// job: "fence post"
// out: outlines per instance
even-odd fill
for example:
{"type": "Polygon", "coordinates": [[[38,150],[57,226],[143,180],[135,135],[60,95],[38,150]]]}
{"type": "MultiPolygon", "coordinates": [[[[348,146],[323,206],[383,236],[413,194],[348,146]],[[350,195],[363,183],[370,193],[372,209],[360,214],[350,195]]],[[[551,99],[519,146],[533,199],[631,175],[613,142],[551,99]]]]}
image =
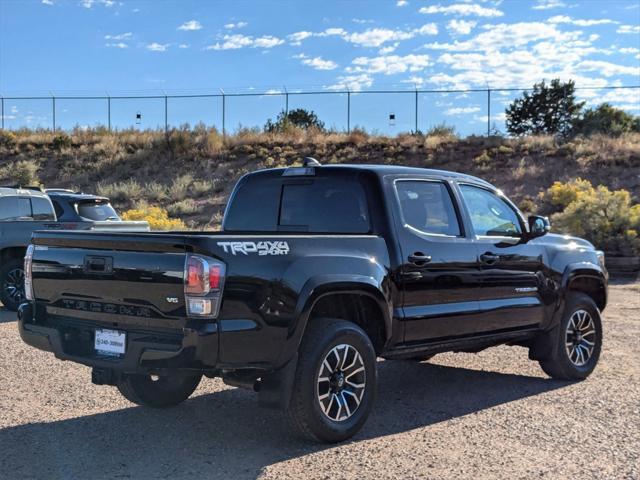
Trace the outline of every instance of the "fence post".
{"type": "Polygon", "coordinates": [[[168,133],[168,98],[165,94],[164,99],[164,104],[165,122],[165,133],[168,133]]]}
{"type": "Polygon", "coordinates": [[[0,112],[1,120],[1,128],[4,129],[4,119],[5,121],[4,114],[4,97],[0,97],[1,109],[1,114],[0,112]]]}
{"type": "Polygon", "coordinates": [[[53,131],[55,134],[56,128],[56,102],[55,97],[52,96],[52,119],[53,131]]]}
{"type": "Polygon", "coordinates": [[[491,136],[490,135],[490,131],[491,113],[491,90],[489,87],[487,90],[487,137],[491,136]]]}
{"type": "Polygon", "coordinates": [[[225,121],[226,111],[226,97],[225,93],[221,88],[220,91],[222,95],[222,131],[223,137],[226,137],[226,126],[225,121]]]}
{"type": "Polygon", "coordinates": [[[111,97],[109,96],[107,97],[108,115],[108,130],[111,131],[111,97]]]}
{"type": "Polygon", "coordinates": [[[285,96],[285,119],[288,119],[289,103],[289,94],[286,88],[286,86],[284,86],[285,96]]]}
{"type": "Polygon", "coordinates": [[[351,93],[348,89],[347,92],[347,132],[349,135],[350,131],[350,97],[351,93]]]}
{"type": "Polygon", "coordinates": [[[418,90],[416,85],[415,94],[415,121],[414,134],[417,134],[418,132],[418,90]]]}

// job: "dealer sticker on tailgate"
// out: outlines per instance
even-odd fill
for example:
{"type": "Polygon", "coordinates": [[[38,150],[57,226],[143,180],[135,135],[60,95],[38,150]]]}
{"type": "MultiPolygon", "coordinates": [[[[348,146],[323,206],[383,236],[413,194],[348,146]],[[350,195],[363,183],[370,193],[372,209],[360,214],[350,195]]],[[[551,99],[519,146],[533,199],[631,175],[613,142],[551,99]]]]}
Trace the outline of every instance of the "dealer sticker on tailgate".
{"type": "Polygon", "coordinates": [[[121,331],[102,329],[97,329],[95,332],[95,350],[99,353],[107,355],[122,355],[125,353],[126,337],[126,333],[121,331]]]}

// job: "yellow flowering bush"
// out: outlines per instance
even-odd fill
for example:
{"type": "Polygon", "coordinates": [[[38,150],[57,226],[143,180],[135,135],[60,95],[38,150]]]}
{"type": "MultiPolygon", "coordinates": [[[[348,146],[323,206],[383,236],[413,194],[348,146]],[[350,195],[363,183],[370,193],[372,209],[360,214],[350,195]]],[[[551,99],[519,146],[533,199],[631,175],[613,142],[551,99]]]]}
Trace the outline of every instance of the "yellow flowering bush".
{"type": "Polygon", "coordinates": [[[167,211],[157,206],[142,206],[142,207],[125,211],[122,215],[122,220],[139,221],[146,221],[149,223],[151,230],[185,230],[186,226],[181,219],[173,218],[169,218],[167,211]]]}
{"type": "Polygon", "coordinates": [[[577,179],[565,183],[556,182],[545,192],[544,197],[557,210],[551,216],[552,223],[557,230],[585,238],[593,243],[597,247],[615,255],[640,255],[640,204],[634,204],[629,192],[625,190],[612,191],[602,184],[594,188],[589,181],[577,179]]]}

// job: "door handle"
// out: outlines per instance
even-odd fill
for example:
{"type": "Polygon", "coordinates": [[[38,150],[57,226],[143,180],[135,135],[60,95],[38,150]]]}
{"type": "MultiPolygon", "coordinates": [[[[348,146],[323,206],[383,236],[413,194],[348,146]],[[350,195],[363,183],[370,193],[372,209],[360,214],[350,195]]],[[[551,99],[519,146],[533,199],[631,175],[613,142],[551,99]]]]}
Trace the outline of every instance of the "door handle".
{"type": "Polygon", "coordinates": [[[430,255],[426,255],[421,252],[414,252],[413,254],[409,255],[408,260],[411,263],[418,266],[422,266],[423,265],[430,262],[432,258],[430,255]]]}
{"type": "Polygon", "coordinates": [[[490,252],[486,252],[486,253],[480,255],[480,260],[484,263],[491,265],[494,264],[499,261],[500,257],[499,255],[494,254],[490,252]]]}

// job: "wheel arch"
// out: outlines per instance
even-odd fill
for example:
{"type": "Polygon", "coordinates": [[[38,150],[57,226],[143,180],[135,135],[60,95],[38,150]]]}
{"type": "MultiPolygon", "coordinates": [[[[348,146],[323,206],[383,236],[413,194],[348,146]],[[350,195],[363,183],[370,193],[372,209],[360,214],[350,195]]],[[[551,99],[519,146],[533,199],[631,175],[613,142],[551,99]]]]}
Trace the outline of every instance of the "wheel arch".
{"type": "Polygon", "coordinates": [[[336,275],[310,279],[302,290],[296,309],[296,320],[290,333],[290,339],[297,350],[310,321],[320,318],[341,318],[358,324],[367,334],[371,340],[377,353],[381,352],[391,336],[392,309],[389,297],[381,283],[377,283],[374,278],[356,275],[336,275]]]}
{"type": "Polygon", "coordinates": [[[574,291],[581,292],[587,295],[593,300],[600,311],[604,310],[607,304],[607,283],[608,281],[606,273],[600,266],[585,262],[581,262],[568,265],[563,275],[562,283],[563,291],[565,296],[574,291]]]}

